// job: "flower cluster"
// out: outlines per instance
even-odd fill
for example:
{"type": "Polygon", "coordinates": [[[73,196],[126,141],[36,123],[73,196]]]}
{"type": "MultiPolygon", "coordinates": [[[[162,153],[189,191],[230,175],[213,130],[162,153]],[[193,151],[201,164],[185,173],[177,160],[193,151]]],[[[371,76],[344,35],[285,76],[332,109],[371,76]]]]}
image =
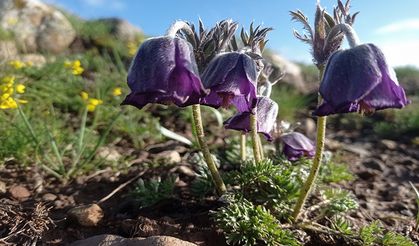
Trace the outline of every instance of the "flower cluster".
{"type": "Polygon", "coordinates": [[[217,108],[222,107],[226,108],[233,105],[239,111],[237,115],[226,121],[226,128],[240,130],[246,132],[250,131],[250,114],[254,114],[260,106],[260,113],[258,117],[258,131],[263,133],[271,140],[269,133],[273,128],[278,110],[277,104],[269,99],[269,95],[257,98],[257,82],[260,69],[258,62],[261,57],[247,51],[249,50],[261,53],[258,44],[264,43],[264,37],[270,29],[252,28],[250,35],[246,34],[246,44],[252,47],[239,49],[230,48],[229,52],[225,51],[238,25],[230,21],[223,21],[209,31],[203,31],[203,25],[200,21],[200,35],[189,35],[195,31],[192,25],[181,30],[186,32],[185,36],[170,35],[148,39],[140,47],[132,63],[128,73],[128,85],[132,91],[126,98],[123,103],[135,106],[141,109],[148,103],[173,104],[182,107],[199,104],[217,108]],[[214,49],[209,51],[204,49],[210,40],[216,40],[213,44],[214,49]],[[193,52],[203,48],[202,52],[193,52]],[[218,30],[224,27],[224,31],[218,30]],[[204,52],[204,58],[200,55],[204,52]],[[253,39],[256,43],[249,41],[253,39]]]}
{"type": "Polygon", "coordinates": [[[25,62],[18,60],[12,60],[7,63],[12,67],[17,70],[27,67],[32,67],[33,65],[33,63],[31,61],[25,62]]]}
{"type": "Polygon", "coordinates": [[[80,94],[81,97],[86,105],[88,112],[94,112],[97,106],[103,104],[103,101],[99,99],[95,98],[91,98],[87,92],[83,91],[80,94]]]}
{"type": "Polygon", "coordinates": [[[72,74],[78,76],[76,75],[81,75],[84,71],[84,69],[81,65],[81,64],[80,60],[75,60],[73,61],[66,61],[65,60],[64,65],[67,69],[71,70],[72,74]]]}
{"type": "MultiPolygon", "coordinates": [[[[140,109],[149,103],[172,104],[182,107],[193,105],[204,105],[216,108],[234,106],[238,113],[224,122],[225,127],[246,133],[256,128],[258,133],[264,134],[267,140],[272,140],[270,133],[275,126],[278,112],[278,104],[270,99],[273,82],[269,80],[272,71],[261,55],[266,42],[265,37],[270,28],[250,27],[250,35],[243,30],[240,34],[242,47],[238,47],[234,34],[237,28],[237,24],[229,20],[220,22],[212,29],[206,30],[200,20],[198,34],[193,25],[185,22],[176,22],[169,30],[168,35],[148,39],[139,48],[131,64],[127,79],[131,92],[122,103],[132,105],[140,109]]],[[[312,44],[314,60],[319,69],[325,68],[320,87],[320,94],[323,100],[313,114],[317,116],[342,113],[357,112],[363,113],[388,108],[402,108],[408,103],[403,89],[398,83],[393,70],[387,63],[381,50],[372,44],[359,45],[356,34],[351,27],[356,15],[349,15],[349,2],[334,9],[336,16],[332,17],[318,6],[315,26],[324,28],[311,28],[302,12],[291,12],[293,19],[303,23],[309,35],[295,34],[299,39],[312,44]],[[339,50],[345,35],[351,47],[347,50],[339,50]]],[[[295,160],[303,156],[312,157],[315,151],[314,143],[300,133],[287,133],[281,137],[284,154],[291,160],[295,160]]]]}
{"type": "Polygon", "coordinates": [[[17,94],[23,94],[25,91],[25,85],[21,84],[16,84],[15,81],[15,77],[11,76],[6,76],[1,79],[0,84],[0,109],[10,109],[17,108],[19,103],[23,104],[28,102],[27,101],[22,99],[19,99],[17,94]]]}

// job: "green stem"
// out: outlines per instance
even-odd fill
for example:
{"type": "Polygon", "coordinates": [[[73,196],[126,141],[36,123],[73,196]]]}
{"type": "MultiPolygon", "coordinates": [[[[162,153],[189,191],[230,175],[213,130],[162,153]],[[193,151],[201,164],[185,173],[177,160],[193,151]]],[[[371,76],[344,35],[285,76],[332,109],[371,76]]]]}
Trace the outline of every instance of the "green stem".
{"type": "Polygon", "coordinates": [[[264,156],[264,152],[262,142],[259,134],[258,133],[258,137],[257,139],[259,150],[261,157],[262,161],[265,157],[264,156]]]}
{"type": "Polygon", "coordinates": [[[87,118],[88,112],[87,107],[85,107],[83,112],[81,125],[80,128],[80,133],[78,141],[78,153],[81,153],[82,148],[83,150],[84,140],[85,133],[87,118]]]}
{"type": "Polygon", "coordinates": [[[322,155],[324,148],[325,135],[326,125],[326,116],[323,117],[318,117],[317,122],[317,133],[316,152],[313,160],[313,164],[311,168],[310,173],[302,189],[296,205],[295,205],[293,213],[293,217],[295,221],[299,218],[300,211],[303,206],[311,190],[320,168],[320,166],[322,159],[322,155]]]}
{"type": "MultiPolygon", "coordinates": [[[[306,181],[303,186],[296,204],[293,211],[292,216],[294,221],[297,221],[299,217],[301,209],[302,209],[312,188],[314,184],[319,171],[322,160],[322,156],[324,148],[325,137],[326,127],[326,122],[327,116],[317,117],[317,129],[316,146],[316,150],[311,169],[308,177],[306,181]]],[[[319,76],[321,81],[323,74],[323,67],[319,67],[319,76]]],[[[319,97],[319,103],[321,101],[319,97]]]]}
{"type": "Polygon", "coordinates": [[[192,105],[193,121],[194,124],[196,129],[196,134],[198,141],[200,147],[207,165],[211,173],[213,181],[217,190],[218,194],[221,195],[226,192],[226,188],[224,183],[219,173],[213,158],[209,150],[209,148],[205,140],[205,136],[202,121],[200,105],[198,104],[194,104],[196,105],[192,105]]]}
{"type": "Polygon", "coordinates": [[[31,125],[23,111],[20,106],[19,104],[18,106],[18,110],[19,114],[23,120],[24,123],[30,134],[32,138],[33,143],[34,141],[35,146],[38,146],[39,144],[39,140],[38,140],[34,131],[31,125]]]}
{"type": "Polygon", "coordinates": [[[262,159],[258,142],[257,123],[256,113],[254,114],[250,114],[250,121],[251,133],[253,150],[254,158],[256,163],[259,163],[262,159]]]}
{"type": "Polygon", "coordinates": [[[240,156],[242,161],[245,161],[247,158],[246,153],[247,155],[246,150],[246,135],[245,133],[241,133],[240,144],[240,156]]]}

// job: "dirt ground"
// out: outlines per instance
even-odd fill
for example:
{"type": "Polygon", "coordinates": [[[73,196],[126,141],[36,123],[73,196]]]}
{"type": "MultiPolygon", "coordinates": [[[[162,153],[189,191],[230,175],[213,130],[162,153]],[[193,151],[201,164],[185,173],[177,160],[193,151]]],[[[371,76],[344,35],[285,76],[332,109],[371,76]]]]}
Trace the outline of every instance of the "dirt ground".
{"type": "MultiPolygon", "coordinates": [[[[194,200],[188,192],[188,187],[193,179],[185,170],[195,168],[182,160],[177,166],[146,170],[141,163],[159,152],[176,149],[184,155],[185,148],[172,143],[161,146],[151,154],[139,152],[137,162],[124,173],[115,172],[110,169],[81,177],[65,185],[50,177],[43,177],[43,172],[35,168],[19,169],[12,159],[0,170],[0,179],[6,186],[4,192],[0,193],[0,203],[4,209],[0,214],[0,219],[10,219],[9,223],[16,223],[18,216],[27,221],[39,219],[45,222],[37,225],[42,234],[40,241],[45,245],[62,245],[94,235],[107,233],[120,235],[126,237],[145,237],[155,235],[169,235],[202,245],[226,245],[222,232],[216,229],[209,216],[209,211],[221,206],[213,196],[200,201],[194,200]],[[67,217],[68,210],[77,205],[97,203],[120,185],[140,174],[142,178],[152,177],[158,173],[176,173],[179,177],[176,183],[176,198],[166,199],[151,207],[139,209],[129,192],[135,183],[131,183],[104,202],[98,203],[104,211],[103,220],[95,227],[82,227],[67,217]],[[39,211],[34,206],[42,202],[44,210],[39,211]],[[16,186],[24,188],[28,194],[21,190],[16,186]],[[7,213],[6,208],[16,211],[7,213]],[[45,211],[51,219],[51,224],[45,211]]],[[[419,187],[419,147],[408,144],[380,139],[370,135],[362,136],[357,132],[341,132],[329,133],[326,147],[337,155],[343,162],[347,163],[355,176],[355,180],[340,185],[354,192],[361,207],[349,217],[356,228],[379,218],[387,228],[404,234],[419,242],[419,233],[413,231],[415,216],[417,212],[414,193],[408,181],[419,187]]],[[[35,239],[34,235],[17,238],[10,237],[8,241],[20,243],[35,239]]],[[[328,241],[313,236],[310,245],[323,245],[328,241]]],[[[10,232],[10,228],[0,228],[0,238],[4,237],[10,232]]]]}

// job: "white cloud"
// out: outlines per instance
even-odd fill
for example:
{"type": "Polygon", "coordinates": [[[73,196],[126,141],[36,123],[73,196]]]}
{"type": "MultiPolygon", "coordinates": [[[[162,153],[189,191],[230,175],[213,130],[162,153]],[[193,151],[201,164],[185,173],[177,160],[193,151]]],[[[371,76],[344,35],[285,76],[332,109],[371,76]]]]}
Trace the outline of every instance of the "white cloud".
{"type": "Polygon", "coordinates": [[[387,60],[392,66],[396,66],[413,65],[419,68],[419,38],[414,39],[410,39],[404,40],[403,39],[395,41],[388,41],[376,42],[377,46],[381,48],[385,55],[387,60]]]}
{"type": "Polygon", "coordinates": [[[414,18],[416,19],[408,19],[391,23],[387,25],[381,27],[376,30],[377,35],[378,34],[388,34],[396,32],[407,31],[419,31],[419,18],[414,18]]]}

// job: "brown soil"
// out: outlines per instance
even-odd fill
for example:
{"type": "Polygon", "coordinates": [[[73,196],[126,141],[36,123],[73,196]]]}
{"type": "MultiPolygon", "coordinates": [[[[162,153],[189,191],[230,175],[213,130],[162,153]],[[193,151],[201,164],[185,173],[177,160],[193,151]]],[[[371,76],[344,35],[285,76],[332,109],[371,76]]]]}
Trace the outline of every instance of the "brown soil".
{"type": "MultiPolygon", "coordinates": [[[[84,176],[64,185],[35,168],[17,168],[17,163],[10,161],[0,169],[0,180],[6,184],[7,192],[0,195],[0,220],[4,216],[22,217],[24,221],[38,220],[38,231],[31,231],[26,238],[21,234],[11,235],[9,242],[20,243],[34,241],[38,235],[43,245],[63,245],[95,235],[107,233],[120,235],[126,237],[145,237],[155,235],[169,235],[202,245],[226,245],[222,232],[216,229],[209,215],[209,211],[221,206],[213,196],[199,201],[189,195],[188,186],[193,179],[173,166],[145,169],[141,163],[162,151],[173,149],[183,152],[186,148],[170,142],[153,149],[150,155],[139,154],[138,162],[122,173],[106,170],[88,176],[84,176]],[[145,179],[162,174],[176,173],[179,177],[176,188],[176,197],[164,200],[151,207],[140,209],[129,193],[135,183],[132,183],[109,199],[99,205],[104,211],[104,218],[96,227],[82,227],[67,218],[67,211],[77,205],[96,203],[116,188],[142,171],[146,171],[141,177],[145,179]],[[16,198],[8,190],[15,185],[23,186],[30,191],[30,197],[16,198]],[[52,222],[40,212],[47,211],[52,222]],[[42,204],[42,209],[34,209],[42,204]],[[39,186],[42,177],[43,187],[39,186]]],[[[358,134],[345,132],[339,132],[328,136],[336,141],[328,142],[329,149],[339,149],[339,155],[343,162],[347,163],[357,179],[340,185],[353,191],[360,203],[360,208],[349,217],[357,228],[376,219],[383,220],[385,226],[410,237],[419,243],[419,233],[413,231],[415,216],[417,212],[414,193],[407,181],[419,186],[419,149],[415,146],[381,140],[373,137],[363,137],[358,134]]],[[[341,245],[337,241],[313,234],[309,245],[341,245]]],[[[3,220],[0,226],[0,238],[10,235],[11,227],[3,220]]],[[[177,164],[193,168],[186,163],[177,164]]]]}

